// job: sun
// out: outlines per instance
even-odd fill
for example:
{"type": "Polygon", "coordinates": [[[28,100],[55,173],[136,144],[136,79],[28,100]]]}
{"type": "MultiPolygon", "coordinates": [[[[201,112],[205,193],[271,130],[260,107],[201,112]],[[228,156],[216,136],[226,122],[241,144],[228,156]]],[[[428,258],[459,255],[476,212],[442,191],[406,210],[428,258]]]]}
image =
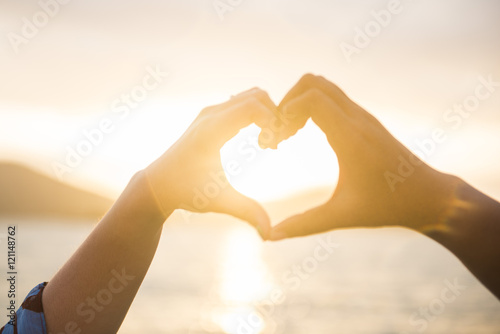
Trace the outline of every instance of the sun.
{"type": "Polygon", "coordinates": [[[239,134],[226,143],[221,150],[222,165],[229,180],[233,187],[245,195],[260,201],[272,201],[282,199],[295,194],[306,189],[336,184],[338,176],[338,166],[335,154],[328,145],[323,133],[313,124],[308,123],[305,128],[289,139],[279,144],[277,150],[259,148],[258,135],[260,130],[257,126],[253,125],[241,130],[239,134]]]}

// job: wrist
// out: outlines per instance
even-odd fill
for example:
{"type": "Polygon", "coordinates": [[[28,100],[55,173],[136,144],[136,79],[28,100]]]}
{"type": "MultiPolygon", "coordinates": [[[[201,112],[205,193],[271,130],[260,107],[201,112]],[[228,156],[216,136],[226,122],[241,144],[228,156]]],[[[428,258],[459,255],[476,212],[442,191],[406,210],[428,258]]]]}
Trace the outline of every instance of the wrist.
{"type": "Polygon", "coordinates": [[[119,243],[126,246],[138,240],[145,240],[158,233],[169,214],[165,213],[159,209],[147,182],[144,172],[140,171],[133,176],[121,194],[112,207],[95,228],[100,230],[99,234],[109,239],[107,242],[119,243]]]}
{"type": "Polygon", "coordinates": [[[454,239],[467,239],[473,234],[479,232],[478,227],[496,229],[497,224],[497,220],[500,214],[500,204],[464,181],[456,177],[457,180],[452,197],[449,202],[449,206],[444,217],[442,217],[442,224],[443,237],[447,234],[452,235],[454,239]]]}
{"type": "Polygon", "coordinates": [[[446,207],[433,228],[421,232],[433,239],[452,251],[465,262],[467,262],[467,254],[471,248],[478,250],[492,246],[488,238],[493,237],[498,234],[498,217],[500,217],[500,204],[491,198],[476,189],[461,179],[456,177],[452,177],[453,182],[452,191],[446,202],[446,207]]]}
{"type": "Polygon", "coordinates": [[[163,223],[171,214],[174,210],[170,210],[163,208],[155,193],[146,170],[141,170],[132,177],[124,193],[129,193],[126,197],[130,199],[129,204],[133,209],[133,210],[150,219],[156,221],[160,221],[163,223]]]}
{"type": "Polygon", "coordinates": [[[408,227],[434,239],[448,233],[450,228],[450,222],[461,208],[462,202],[457,200],[457,191],[467,183],[455,176],[439,172],[431,168],[426,168],[420,176],[418,181],[418,186],[414,186],[411,193],[413,199],[412,214],[408,215],[408,227]]]}
{"type": "Polygon", "coordinates": [[[458,257],[467,268],[487,287],[500,299],[500,287],[498,283],[500,275],[500,267],[498,263],[500,256],[499,240],[500,232],[500,203],[479,191],[460,179],[455,192],[453,200],[441,228],[425,234],[445,247],[458,257]]]}

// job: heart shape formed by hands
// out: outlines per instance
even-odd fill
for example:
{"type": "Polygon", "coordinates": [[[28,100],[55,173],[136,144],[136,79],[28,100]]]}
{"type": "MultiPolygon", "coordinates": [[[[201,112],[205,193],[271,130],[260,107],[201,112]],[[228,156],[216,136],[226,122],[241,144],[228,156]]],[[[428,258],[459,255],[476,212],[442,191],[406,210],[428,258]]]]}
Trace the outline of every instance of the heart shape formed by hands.
{"type": "Polygon", "coordinates": [[[228,102],[204,109],[184,134],[167,152],[148,168],[152,186],[160,207],[166,216],[177,208],[198,212],[215,212],[226,213],[242,219],[255,226],[264,239],[278,240],[286,238],[314,234],[337,228],[390,226],[401,225],[423,231],[427,223],[440,215],[446,207],[453,183],[444,179],[442,175],[422,162],[400,143],[371,115],[350,99],[335,85],[322,77],[308,74],[301,78],[277,107],[265,92],[259,89],[253,89],[233,97],[228,102]],[[325,134],[330,145],[337,155],[339,166],[339,181],[331,198],[324,204],[300,214],[290,217],[271,229],[268,215],[258,202],[243,195],[234,189],[228,181],[221,164],[220,148],[243,128],[254,123],[262,129],[259,138],[259,145],[264,148],[276,149],[278,144],[292,136],[305,125],[310,117],[325,134]]]}

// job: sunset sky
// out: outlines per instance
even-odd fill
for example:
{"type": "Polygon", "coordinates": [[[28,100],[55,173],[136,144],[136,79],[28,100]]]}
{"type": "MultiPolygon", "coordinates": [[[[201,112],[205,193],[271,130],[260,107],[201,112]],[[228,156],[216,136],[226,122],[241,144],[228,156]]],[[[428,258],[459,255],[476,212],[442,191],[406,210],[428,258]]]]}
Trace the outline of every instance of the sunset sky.
{"type": "MultiPolygon", "coordinates": [[[[278,0],[246,0],[236,1],[190,0],[186,1],[74,0],[54,6],[54,1],[7,1],[0,3],[0,159],[23,163],[56,178],[54,162],[64,164],[70,149],[76,150],[88,133],[104,124],[108,132],[72,170],[62,176],[62,181],[116,196],[135,171],[145,167],[178,138],[203,107],[225,101],[232,95],[256,86],[268,91],[276,104],[305,72],[320,74],[342,87],[348,95],[376,116],[404,144],[414,150],[438,128],[444,131],[447,139],[422,157],[437,168],[460,176],[491,195],[500,198],[500,12],[500,2],[493,0],[403,0],[392,14],[392,1],[318,0],[314,1],[278,0]],[[345,45],[356,47],[357,32],[379,26],[378,32],[371,30],[365,45],[346,58],[345,45]],[[470,100],[479,90],[485,97],[464,116],[449,110],[470,100]],[[127,105],[120,99],[134,93],[142,98],[127,105]],[[230,10],[219,13],[213,4],[233,3],[230,10]],[[52,17],[41,13],[40,2],[52,11],[52,17]]],[[[312,123],[291,139],[281,144],[277,152],[256,148],[257,129],[253,127],[244,130],[223,149],[223,160],[240,159],[244,164],[244,173],[232,181],[241,192],[262,200],[276,198],[304,188],[335,184],[336,160],[319,129],[312,123]],[[245,156],[237,150],[245,147],[245,156]]]]}

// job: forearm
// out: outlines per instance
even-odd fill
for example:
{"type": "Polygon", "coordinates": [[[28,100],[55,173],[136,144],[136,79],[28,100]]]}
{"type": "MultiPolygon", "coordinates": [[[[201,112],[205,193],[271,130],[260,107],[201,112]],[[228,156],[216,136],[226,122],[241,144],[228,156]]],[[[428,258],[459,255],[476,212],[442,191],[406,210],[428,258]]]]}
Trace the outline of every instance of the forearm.
{"type": "Polygon", "coordinates": [[[193,211],[226,213],[242,219],[259,228],[263,236],[267,236],[270,227],[268,215],[257,202],[237,192],[229,183],[224,173],[220,155],[221,147],[241,129],[253,123],[262,128],[275,118],[275,106],[266,93],[258,89],[253,89],[236,96],[225,103],[205,108],[176,143],[163,155],[145,171],[136,174],[112,208],[77,251],[48,284],[43,294],[42,300],[49,331],[60,333],[115,333],[119,328],[137,292],[148,269],[157,247],[163,222],[177,208],[188,207],[193,211]],[[219,195],[199,207],[192,200],[197,190],[204,189],[209,182],[213,182],[215,174],[219,195]]]}
{"type": "Polygon", "coordinates": [[[163,223],[166,218],[165,214],[160,213],[143,172],[139,172],[132,179],[122,194],[110,210],[85,241],[48,284],[43,295],[43,304],[49,332],[55,333],[78,332],[77,328],[82,329],[81,333],[115,333],[119,328],[140,286],[152,260],[158,244],[163,223]]]}
{"type": "Polygon", "coordinates": [[[450,203],[450,208],[439,224],[439,228],[425,232],[428,236],[439,242],[457,256],[472,273],[495,295],[500,299],[500,204],[461,180],[456,187],[455,194],[450,203]]]}

